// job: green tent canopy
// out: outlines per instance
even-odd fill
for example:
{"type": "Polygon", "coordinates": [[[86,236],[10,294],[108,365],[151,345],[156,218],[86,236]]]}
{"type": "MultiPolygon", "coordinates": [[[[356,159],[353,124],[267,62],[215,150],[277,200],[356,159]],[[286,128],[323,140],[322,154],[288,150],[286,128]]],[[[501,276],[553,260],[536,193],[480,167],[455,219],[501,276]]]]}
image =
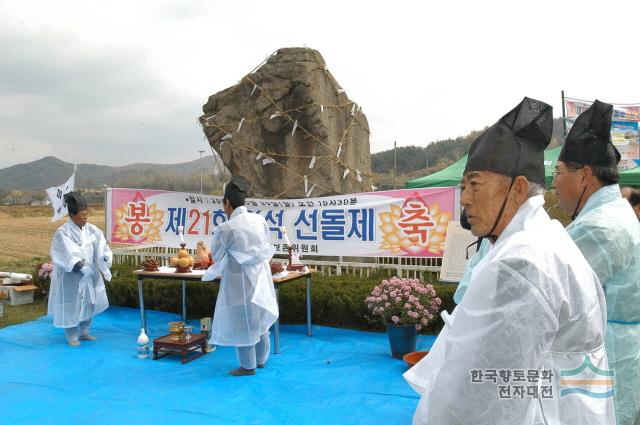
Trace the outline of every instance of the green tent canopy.
{"type": "MultiPolygon", "coordinates": [[[[406,182],[406,188],[445,187],[457,186],[460,183],[467,160],[467,155],[448,167],[435,173],[406,182]]],[[[562,147],[561,146],[544,151],[545,181],[549,188],[553,178],[553,173],[557,159],[560,153],[562,147]]],[[[636,178],[640,181],[640,171],[636,178]]]]}
{"type": "Polygon", "coordinates": [[[620,179],[619,184],[622,186],[640,186],[640,166],[632,169],[627,170],[620,173],[620,179]]]}

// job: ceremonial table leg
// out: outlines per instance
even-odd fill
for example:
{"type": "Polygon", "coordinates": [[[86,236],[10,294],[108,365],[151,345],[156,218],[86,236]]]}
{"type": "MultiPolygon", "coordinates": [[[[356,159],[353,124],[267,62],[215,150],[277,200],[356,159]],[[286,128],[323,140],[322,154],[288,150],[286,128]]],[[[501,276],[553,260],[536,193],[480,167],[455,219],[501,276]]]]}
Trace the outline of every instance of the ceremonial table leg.
{"type": "MultiPolygon", "coordinates": [[[[279,316],[274,325],[274,354],[279,354],[280,350],[280,340],[279,342],[280,337],[279,322],[279,316]]],[[[275,285],[276,298],[279,306],[279,285],[275,285]]]]}
{"type": "Polygon", "coordinates": [[[143,285],[143,279],[139,277],[137,281],[138,286],[139,304],[140,312],[141,328],[144,328],[146,333],[148,333],[148,331],[146,325],[146,316],[144,308],[143,285]]]}
{"type": "Polygon", "coordinates": [[[311,276],[307,276],[306,281],[306,304],[307,310],[306,308],[307,316],[307,334],[308,336],[312,336],[311,307],[311,276]]]}
{"type": "Polygon", "coordinates": [[[187,318],[186,309],[186,283],[183,279],[182,284],[182,321],[186,323],[186,316],[187,318]]]}

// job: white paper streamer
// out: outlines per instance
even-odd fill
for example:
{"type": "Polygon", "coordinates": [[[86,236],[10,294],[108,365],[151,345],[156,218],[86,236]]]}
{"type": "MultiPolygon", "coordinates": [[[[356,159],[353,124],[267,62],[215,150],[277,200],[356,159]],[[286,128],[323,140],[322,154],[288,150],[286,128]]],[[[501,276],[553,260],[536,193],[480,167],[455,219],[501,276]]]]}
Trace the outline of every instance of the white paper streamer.
{"type": "Polygon", "coordinates": [[[352,106],[351,111],[351,116],[355,116],[356,106],[355,102],[352,106]]]}
{"type": "Polygon", "coordinates": [[[223,141],[229,139],[233,138],[231,137],[233,136],[229,133],[228,133],[220,139],[223,141]]]}
{"type": "Polygon", "coordinates": [[[250,95],[253,95],[254,93],[257,88],[257,84],[254,84],[254,86],[250,95]]]}
{"type": "Polygon", "coordinates": [[[343,174],[343,179],[347,178],[346,177],[350,172],[350,171],[347,167],[347,170],[346,168],[343,174]]]}
{"type": "Polygon", "coordinates": [[[293,136],[295,132],[298,125],[298,121],[296,119],[294,122],[293,129],[291,135],[293,136]]]}
{"type": "Polygon", "coordinates": [[[324,68],[325,71],[328,71],[328,67],[326,65],[324,68]]]}
{"type": "Polygon", "coordinates": [[[262,160],[262,162],[263,166],[274,162],[275,161],[271,158],[267,157],[266,158],[262,160]]]}
{"type": "Polygon", "coordinates": [[[342,143],[340,143],[339,146],[338,150],[336,154],[336,158],[337,157],[339,158],[341,153],[342,147],[342,143]]]}
{"type": "Polygon", "coordinates": [[[356,177],[358,181],[358,182],[362,182],[362,180],[361,173],[359,169],[356,169],[356,177]]]}
{"type": "Polygon", "coordinates": [[[216,115],[215,114],[211,116],[205,118],[205,121],[207,121],[211,119],[215,118],[216,115]]]}
{"type": "Polygon", "coordinates": [[[262,158],[264,156],[262,155],[264,154],[260,153],[256,156],[256,160],[258,160],[262,158]]]}
{"type": "Polygon", "coordinates": [[[371,189],[373,191],[379,190],[378,189],[378,187],[377,186],[373,186],[372,184],[371,189]]]}
{"type": "Polygon", "coordinates": [[[222,147],[225,143],[225,141],[221,141],[219,147],[219,148],[223,148],[222,147]]]}
{"type": "Polygon", "coordinates": [[[281,116],[281,113],[278,111],[276,112],[270,116],[269,120],[270,118],[270,120],[276,117],[281,116]]]}
{"type": "Polygon", "coordinates": [[[309,169],[312,169],[314,167],[316,160],[316,156],[313,156],[309,164],[309,169]]]}
{"type": "Polygon", "coordinates": [[[311,188],[307,191],[305,195],[306,195],[307,199],[310,196],[314,189],[316,185],[317,184],[313,184],[311,188]]]}
{"type": "Polygon", "coordinates": [[[325,112],[324,111],[324,107],[322,103],[320,106],[321,109],[321,113],[325,112]]]}
{"type": "Polygon", "coordinates": [[[340,87],[337,91],[338,94],[345,93],[345,90],[341,88],[340,87]]]}
{"type": "Polygon", "coordinates": [[[304,175],[304,179],[305,193],[308,191],[308,179],[307,175],[304,175]]]}
{"type": "Polygon", "coordinates": [[[239,132],[242,126],[245,119],[246,118],[242,118],[239,123],[237,130],[237,132],[239,132]]]}

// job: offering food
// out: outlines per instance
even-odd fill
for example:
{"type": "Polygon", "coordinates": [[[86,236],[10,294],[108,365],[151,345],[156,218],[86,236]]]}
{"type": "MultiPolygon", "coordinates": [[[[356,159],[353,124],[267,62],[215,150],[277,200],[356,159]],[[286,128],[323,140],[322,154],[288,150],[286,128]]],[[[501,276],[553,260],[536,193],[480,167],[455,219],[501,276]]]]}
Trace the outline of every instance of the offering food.
{"type": "Polygon", "coordinates": [[[144,271],[150,271],[150,272],[159,270],[158,268],[161,264],[154,259],[146,259],[142,264],[144,271]]]}
{"type": "Polygon", "coordinates": [[[195,261],[199,266],[198,268],[207,269],[211,263],[210,258],[211,258],[210,251],[202,240],[197,243],[196,251],[197,253],[195,261]]]}
{"type": "Polygon", "coordinates": [[[284,268],[281,263],[277,262],[271,262],[270,265],[272,274],[276,274],[281,272],[284,271],[284,268]]]}
{"type": "Polygon", "coordinates": [[[176,273],[190,273],[191,269],[194,265],[194,259],[190,256],[188,251],[185,248],[186,244],[181,243],[181,248],[178,252],[177,257],[173,257],[170,262],[172,267],[176,267],[176,273]]]}

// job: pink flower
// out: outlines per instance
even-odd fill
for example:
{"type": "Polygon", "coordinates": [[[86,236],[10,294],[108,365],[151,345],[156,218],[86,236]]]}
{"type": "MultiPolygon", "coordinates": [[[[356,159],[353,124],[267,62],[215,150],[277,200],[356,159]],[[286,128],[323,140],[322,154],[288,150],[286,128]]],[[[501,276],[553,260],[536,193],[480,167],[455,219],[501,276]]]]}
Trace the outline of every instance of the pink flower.
{"type": "Polygon", "coordinates": [[[398,323],[400,320],[401,319],[397,316],[392,316],[391,319],[394,323],[398,323]]]}
{"type": "Polygon", "coordinates": [[[396,297],[395,300],[396,303],[399,303],[403,300],[399,297],[396,297]]]}
{"type": "Polygon", "coordinates": [[[385,306],[387,308],[391,306],[391,303],[387,302],[386,301],[385,306]]]}
{"type": "Polygon", "coordinates": [[[419,331],[423,328],[422,327],[420,324],[416,324],[415,327],[416,330],[419,331]]]}
{"type": "Polygon", "coordinates": [[[427,325],[429,321],[427,318],[422,318],[422,320],[421,321],[423,325],[427,325]]]}

